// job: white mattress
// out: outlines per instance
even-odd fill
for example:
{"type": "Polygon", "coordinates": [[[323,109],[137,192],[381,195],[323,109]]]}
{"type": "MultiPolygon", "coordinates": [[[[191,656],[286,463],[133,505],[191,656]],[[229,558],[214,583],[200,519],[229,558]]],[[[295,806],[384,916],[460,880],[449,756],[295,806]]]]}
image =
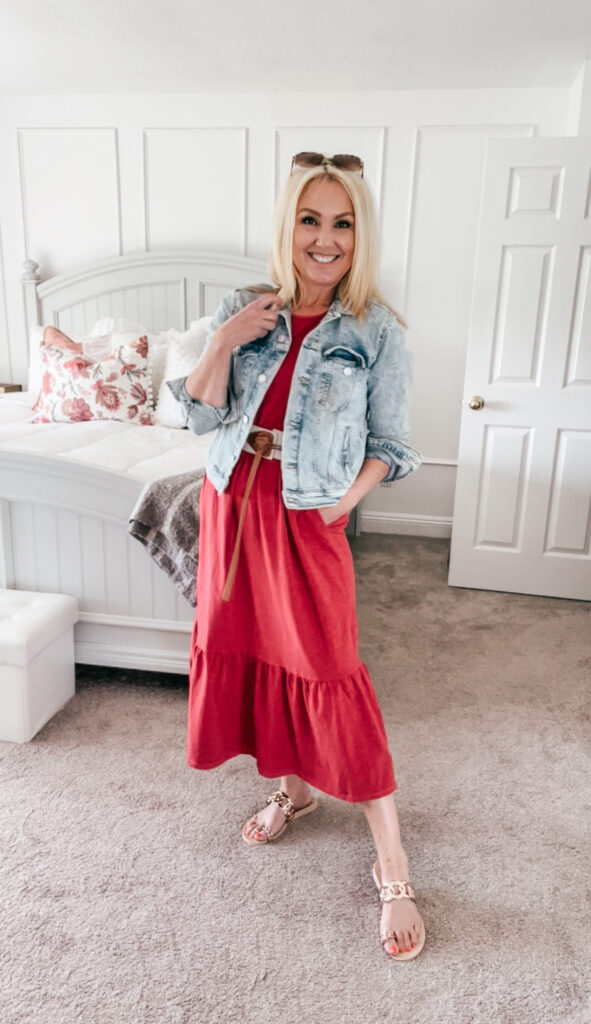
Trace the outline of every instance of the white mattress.
{"type": "Polygon", "coordinates": [[[33,398],[28,392],[0,395],[0,454],[4,451],[27,453],[100,468],[147,483],[164,476],[191,471],[205,466],[208,450],[213,437],[213,432],[198,436],[186,429],[165,428],[159,425],[144,426],[116,421],[91,421],[76,423],[35,424],[26,422],[33,415],[32,406],[33,398]]]}

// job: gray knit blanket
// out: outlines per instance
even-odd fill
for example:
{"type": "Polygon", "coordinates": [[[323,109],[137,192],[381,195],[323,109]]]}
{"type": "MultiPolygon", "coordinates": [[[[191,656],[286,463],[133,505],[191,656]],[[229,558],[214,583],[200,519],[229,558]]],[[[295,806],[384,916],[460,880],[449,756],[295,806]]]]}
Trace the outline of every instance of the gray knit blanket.
{"type": "Polygon", "coordinates": [[[142,491],[130,515],[127,532],[143,544],[154,561],[172,580],[177,588],[192,606],[196,608],[196,575],[198,559],[199,512],[199,498],[204,476],[204,468],[196,471],[165,477],[147,485],[142,491]]]}

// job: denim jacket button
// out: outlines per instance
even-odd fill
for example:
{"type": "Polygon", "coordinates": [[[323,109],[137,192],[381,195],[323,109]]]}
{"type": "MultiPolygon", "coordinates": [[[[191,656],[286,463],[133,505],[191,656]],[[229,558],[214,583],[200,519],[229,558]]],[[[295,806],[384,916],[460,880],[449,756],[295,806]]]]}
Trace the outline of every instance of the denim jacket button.
{"type": "Polygon", "coordinates": [[[247,423],[248,421],[248,417],[245,413],[242,418],[243,420],[243,422],[247,423]]]}
{"type": "Polygon", "coordinates": [[[260,373],[257,378],[258,382],[263,382],[267,379],[267,375],[264,373],[260,373]]]}
{"type": "Polygon", "coordinates": [[[349,375],[352,373],[352,369],[350,367],[346,367],[342,370],[345,375],[349,375]]]}

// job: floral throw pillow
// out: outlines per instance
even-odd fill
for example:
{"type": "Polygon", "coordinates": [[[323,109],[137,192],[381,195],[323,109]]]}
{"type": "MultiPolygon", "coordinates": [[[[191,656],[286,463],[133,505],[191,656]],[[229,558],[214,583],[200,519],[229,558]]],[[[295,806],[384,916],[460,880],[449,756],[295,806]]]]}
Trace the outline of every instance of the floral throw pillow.
{"type": "Polygon", "coordinates": [[[142,425],[153,425],[150,377],[148,367],[148,339],[144,335],[129,343],[121,346],[99,361],[94,361],[74,350],[46,343],[41,350],[42,373],[40,393],[31,422],[76,422],[99,419],[129,421],[142,425]]]}

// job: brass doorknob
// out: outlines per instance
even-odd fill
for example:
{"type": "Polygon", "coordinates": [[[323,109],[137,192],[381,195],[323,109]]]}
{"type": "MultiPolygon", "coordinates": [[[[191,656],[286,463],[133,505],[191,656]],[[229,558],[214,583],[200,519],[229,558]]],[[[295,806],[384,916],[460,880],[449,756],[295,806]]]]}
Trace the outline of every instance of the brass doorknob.
{"type": "Polygon", "coordinates": [[[485,405],[484,399],[480,396],[476,395],[471,398],[468,404],[470,409],[475,410],[479,410],[485,405]]]}

